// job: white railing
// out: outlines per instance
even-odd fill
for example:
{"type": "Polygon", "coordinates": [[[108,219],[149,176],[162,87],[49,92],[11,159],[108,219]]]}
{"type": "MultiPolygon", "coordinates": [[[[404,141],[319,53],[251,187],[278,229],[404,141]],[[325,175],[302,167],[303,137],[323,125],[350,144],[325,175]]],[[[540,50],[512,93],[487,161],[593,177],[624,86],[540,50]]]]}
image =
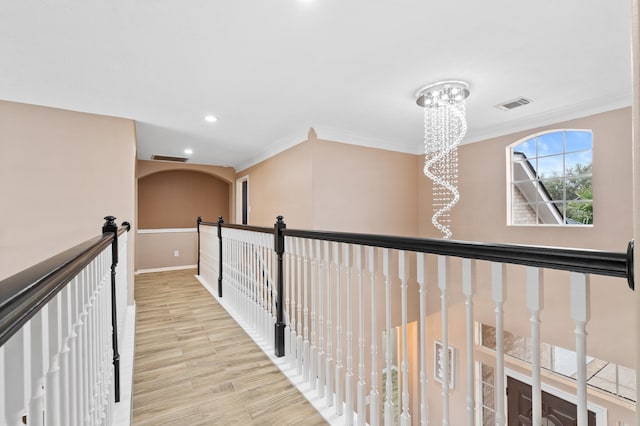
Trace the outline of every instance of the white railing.
{"type": "MultiPolygon", "coordinates": [[[[77,246],[72,258],[65,258],[65,264],[59,267],[54,265],[60,258],[54,258],[0,283],[6,285],[5,289],[16,290],[0,307],[3,343],[0,347],[0,424],[10,426],[25,425],[112,425],[117,380],[114,374],[112,287],[112,250],[113,234],[105,234],[101,237],[77,246]],[[30,287],[20,287],[22,282],[34,282],[30,287]]],[[[126,316],[127,282],[126,264],[127,232],[122,232],[118,238],[120,257],[115,278],[117,297],[116,309],[120,334],[126,316]]]]}
{"type": "MultiPolygon", "coordinates": [[[[286,358],[292,380],[316,403],[323,406],[325,415],[332,423],[349,425],[436,424],[481,424],[481,406],[476,399],[478,376],[475,355],[476,316],[474,302],[480,293],[493,303],[496,334],[495,378],[495,425],[506,425],[507,407],[504,332],[507,287],[516,286],[517,269],[523,269],[522,291],[526,291],[526,305],[517,308],[530,323],[533,350],[531,377],[533,406],[532,424],[542,423],[540,341],[544,267],[573,271],[565,284],[571,292],[564,309],[574,322],[577,372],[576,393],[578,425],[587,425],[586,326],[589,320],[590,300],[589,282],[591,274],[627,277],[630,253],[615,253],[468,243],[285,230],[282,280],[286,358]],[[454,369],[459,372],[456,387],[464,389],[464,398],[451,399],[454,369]],[[451,359],[447,349],[453,344],[465,348],[451,359]],[[451,334],[454,327],[465,327],[463,336],[451,334]],[[438,354],[432,351],[437,340],[444,350],[438,354]],[[365,244],[349,243],[364,240],[365,244]]],[[[250,327],[256,329],[272,346],[276,316],[277,284],[273,233],[245,231],[236,226],[232,229],[222,228],[223,292],[250,327]]],[[[203,268],[205,282],[214,283],[213,268],[203,268]]],[[[208,239],[214,240],[215,227],[204,227],[208,239]]],[[[218,241],[214,241],[202,242],[202,247],[213,247],[218,241]]],[[[203,251],[202,258],[212,255],[203,251]]]]}

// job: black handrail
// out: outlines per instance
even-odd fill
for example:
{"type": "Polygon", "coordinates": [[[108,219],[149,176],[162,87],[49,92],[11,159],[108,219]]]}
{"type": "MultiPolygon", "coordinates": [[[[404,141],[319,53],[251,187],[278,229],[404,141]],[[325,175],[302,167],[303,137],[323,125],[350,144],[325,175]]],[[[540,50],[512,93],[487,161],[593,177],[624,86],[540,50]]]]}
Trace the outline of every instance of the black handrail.
{"type": "MultiPolygon", "coordinates": [[[[220,261],[218,282],[219,290],[219,297],[222,297],[222,243],[221,227],[265,233],[274,233],[274,250],[278,256],[276,281],[278,298],[276,303],[277,313],[275,332],[275,348],[276,356],[280,357],[284,355],[284,337],[282,269],[282,257],[285,252],[285,237],[294,237],[402,250],[512,264],[622,278],[626,278],[629,288],[634,289],[633,255],[635,242],[630,241],[625,252],[616,252],[580,249],[509,244],[500,244],[381,235],[287,229],[282,216],[278,216],[274,228],[227,224],[220,217],[217,223],[197,221],[199,225],[216,226],[218,230],[220,261]]],[[[200,250],[198,250],[198,264],[200,261],[200,250]]]]}
{"type": "MultiPolygon", "coordinates": [[[[90,239],[18,273],[0,281],[0,347],[4,344],[16,333],[101,253],[111,245],[112,249],[112,299],[115,306],[115,265],[117,265],[117,237],[130,230],[130,224],[124,221],[121,227],[117,227],[114,217],[107,216],[102,235],[90,239]]],[[[117,353],[117,340],[114,340],[114,364],[117,353]]],[[[117,324],[115,315],[112,320],[114,324],[114,333],[117,333],[117,324]]],[[[115,392],[117,399],[119,391],[115,392]]]]}
{"type": "Polygon", "coordinates": [[[508,244],[498,244],[462,241],[403,237],[366,234],[297,230],[287,228],[282,231],[285,236],[345,243],[419,252],[456,257],[530,266],[599,275],[626,278],[630,288],[634,290],[633,269],[633,241],[629,242],[626,252],[615,252],[581,249],[508,244]]]}
{"type": "MultiPolygon", "coordinates": [[[[232,224],[228,224],[223,222],[221,227],[225,228],[234,229],[238,229],[246,231],[250,231],[262,233],[268,233],[273,234],[275,228],[271,227],[262,227],[246,225],[232,224]]],[[[218,222],[210,222],[200,221],[201,225],[211,226],[215,227],[218,226],[218,222]]]]}

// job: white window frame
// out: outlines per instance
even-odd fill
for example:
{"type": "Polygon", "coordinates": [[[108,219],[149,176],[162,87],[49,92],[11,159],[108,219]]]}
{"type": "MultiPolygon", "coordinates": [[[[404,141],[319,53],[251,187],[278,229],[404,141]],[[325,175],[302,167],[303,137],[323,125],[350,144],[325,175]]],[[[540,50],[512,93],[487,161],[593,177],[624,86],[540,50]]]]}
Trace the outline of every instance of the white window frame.
{"type": "MultiPolygon", "coordinates": [[[[555,129],[547,130],[528,135],[512,143],[506,147],[506,168],[507,172],[506,187],[506,195],[507,226],[527,227],[531,226],[536,227],[592,227],[594,224],[568,224],[564,222],[555,224],[551,223],[514,223],[513,216],[513,197],[514,171],[512,155],[513,148],[520,144],[529,140],[534,139],[546,134],[565,132],[584,132],[591,133],[591,160],[593,165],[593,131],[590,129],[581,129],[561,128],[555,129]]],[[[566,155],[565,147],[564,145],[562,153],[556,155],[566,155]]],[[[538,220],[539,214],[536,210],[536,220],[538,220]]],[[[566,195],[563,203],[567,204],[566,195]]],[[[557,212],[550,212],[550,214],[556,214],[557,217],[557,212]]],[[[593,170],[591,176],[593,184],[593,170]]],[[[567,177],[563,173],[563,178],[567,177]]],[[[532,176],[532,181],[536,178],[532,176]]],[[[564,221],[564,217],[559,219],[564,221]]],[[[550,199],[545,201],[551,202],[550,199]]]]}

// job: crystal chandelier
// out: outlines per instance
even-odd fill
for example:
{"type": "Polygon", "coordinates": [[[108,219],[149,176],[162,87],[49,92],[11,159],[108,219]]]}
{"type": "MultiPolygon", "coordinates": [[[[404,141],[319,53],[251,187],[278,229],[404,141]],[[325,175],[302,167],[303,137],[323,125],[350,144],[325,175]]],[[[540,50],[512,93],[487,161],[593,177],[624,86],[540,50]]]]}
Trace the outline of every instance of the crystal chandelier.
{"type": "Polygon", "coordinates": [[[457,148],[467,131],[465,112],[465,100],[469,95],[468,83],[460,81],[444,81],[431,84],[418,90],[416,103],[424,109],[424,145],[425,159],[424,174],[433,181],[433,210],[432,223],[438,230],[444,234],[443,238],[448,239],[452,236],[450,211],[458,201],[460,197],[457,187],[458,175],[458,161],[457,148]]]}

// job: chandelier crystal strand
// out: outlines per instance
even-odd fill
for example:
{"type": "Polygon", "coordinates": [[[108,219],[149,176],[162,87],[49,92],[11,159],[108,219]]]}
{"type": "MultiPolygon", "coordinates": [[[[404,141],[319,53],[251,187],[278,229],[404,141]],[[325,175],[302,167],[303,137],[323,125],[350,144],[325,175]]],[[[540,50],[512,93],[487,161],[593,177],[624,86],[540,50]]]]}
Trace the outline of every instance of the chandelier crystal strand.
{"type": "Polygon", "coordinates": [[[465,115],[465,100],[469,93],[466,83],[453,81],[437,83],[428,86],[420,91],[417,103],[424,107],[424,143],[425,161],[424,172],[427,177],[433,181],[433,209],[432,224],[442,233],[444,239],[448,239],[452,236],[450,211],[459,200],[460,196],[457,188],[458,178],[458,160],[457,149],[467,130],[465,115]]]}

